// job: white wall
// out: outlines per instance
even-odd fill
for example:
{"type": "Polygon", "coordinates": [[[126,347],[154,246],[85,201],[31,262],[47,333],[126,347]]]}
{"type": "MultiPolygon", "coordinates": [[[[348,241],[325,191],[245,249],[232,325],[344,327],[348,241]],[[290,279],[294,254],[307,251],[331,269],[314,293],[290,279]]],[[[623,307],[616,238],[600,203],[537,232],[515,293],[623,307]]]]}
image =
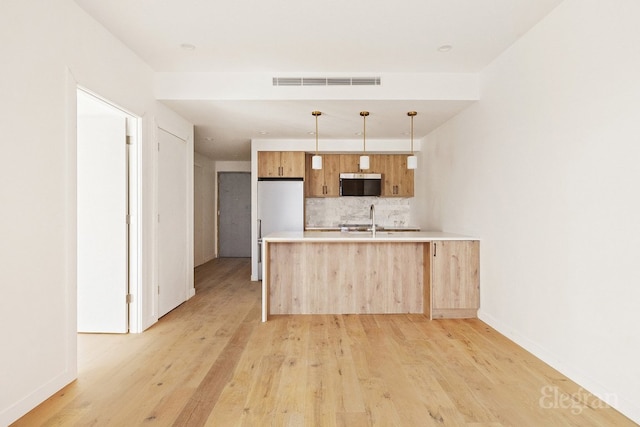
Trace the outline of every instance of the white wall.
{"type": "MultiPolygon", "coordinates": [[[[194,243],[196,251],[201,250],[200,257],[194,257],[195,264],[196,266],[207,262],[216,257],[216,251],[215,247],[216,237],[216,229],[215,222],[217,217],[216,212],[216,162],[199,153],[194,153],[194,164],[199,167],[201,175],[199,185],[194,185],[194,205],[202,208],[200,213],[202,220],[199,228],[196,224],[194,228],[194,243]]],[[[198,179],[197,171],[193,179],[198,179]]]]}
{"type": "MultiPolygon", "coordinates": [[[[422,169],[425,174],[425,224],[435,228],[481,237],[481,318],[589,390],[602,397],[631,418],[640,423],[640,309],[640,220],[640,57],[638,49],[640,38],[640,3],[634,0],[567,0],[482,72],[482,99],[429,135],[423,147],[422,169]]],[[[567,387],[568,394],[581,392],[567,387]]]]}
{"type": "MultiPolygon", "coordinates": [[[[33,0],[5,0],[0,3],[0,36],[4,66],[0,72],[0,151],[0,236],[0,282],[3,294],[0,300],[0,377],[4,386],[0,387],[0,426],[10,423],[76,377],[76,257],[75,146],[76,86],[81,85],[143,118],[141,157],[142,245],[145,249],[140,274],[145,292],[150,292],[153,284],[155,238],[154,234],[155,184],[155,126],[159,125],[189,139],[192,152],[193,135],[192,126],[153,99],[152,71],[129,50],[87,15],[71,0],[44,2],[33,0]]],[[[148,325],[154,321],[152,307],[144,308],[142,322],[148,325]]]]}

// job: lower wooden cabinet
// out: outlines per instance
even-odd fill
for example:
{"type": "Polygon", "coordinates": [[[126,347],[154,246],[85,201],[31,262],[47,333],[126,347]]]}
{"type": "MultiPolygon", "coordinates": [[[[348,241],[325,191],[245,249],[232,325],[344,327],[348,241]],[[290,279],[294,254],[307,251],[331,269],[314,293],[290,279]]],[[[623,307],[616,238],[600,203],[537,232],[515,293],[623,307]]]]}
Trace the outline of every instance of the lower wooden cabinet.
{"type": "Polygon", "coordinates": [[[263,279],[263,322],[271,314],[349,314],[421,313],[433,319],[452,318],[476,318],[479,306],[479,240],[433,240],[413,241],[407,240],[387,241],[368,238],[364,240],[358,239],[328,237],[324,239],[313,239],[271,240],[267,238],[263,241],[265,272],[263,279]]]}
{"type": "Polygon", "coordinates": [[[476,318],[479,305],[479,241],[438,241],[429,243],[427,254],[429,258],[427,261],[430,267],[431,293],[431,318],[476,318]]]}

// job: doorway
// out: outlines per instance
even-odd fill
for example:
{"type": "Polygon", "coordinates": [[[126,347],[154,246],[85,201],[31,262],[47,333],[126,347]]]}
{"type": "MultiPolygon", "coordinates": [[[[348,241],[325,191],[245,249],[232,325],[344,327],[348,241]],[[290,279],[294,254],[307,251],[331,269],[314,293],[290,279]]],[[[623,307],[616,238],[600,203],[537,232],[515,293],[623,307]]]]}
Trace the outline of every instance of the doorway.
{"type": "Polygon", "coordinates": [[[136,307],[130,304],[132,294],[137,294],[137,266],[138,252],[137,225],[138,205],[137,176],[138,118],[109,102],[82,88],[77,88],[77,328],[78,332],[99,333],[127,333],[138,325],[133,322],[137,317],[136,307]]]}
{"type": "Polygon", "coordinates": [[[218,245],[220,257],[251,257],[251,174],[246,172],[218,172],[218,245]]]}

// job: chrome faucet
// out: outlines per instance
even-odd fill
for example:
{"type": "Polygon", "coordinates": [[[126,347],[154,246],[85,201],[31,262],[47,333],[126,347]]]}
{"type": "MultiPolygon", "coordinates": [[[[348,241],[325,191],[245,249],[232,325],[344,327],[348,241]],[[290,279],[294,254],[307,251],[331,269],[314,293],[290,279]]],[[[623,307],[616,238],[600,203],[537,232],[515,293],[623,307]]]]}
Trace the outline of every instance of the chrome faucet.
{"type": "Polygon", "coordinates": [[[376,232],[375,213],[375,208],[374,204],[371,204],[370,209],[370,215],[371,225],[372,237],[374,237],[376,236],[376,232]]]}

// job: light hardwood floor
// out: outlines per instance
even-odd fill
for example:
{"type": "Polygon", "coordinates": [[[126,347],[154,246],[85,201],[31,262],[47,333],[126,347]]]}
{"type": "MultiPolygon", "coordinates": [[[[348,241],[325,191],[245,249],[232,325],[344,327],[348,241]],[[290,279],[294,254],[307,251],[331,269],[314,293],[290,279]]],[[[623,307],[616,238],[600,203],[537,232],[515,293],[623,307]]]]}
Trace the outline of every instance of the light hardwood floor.
{"type": "Polygon", "coordinates": [[[260,323],[260,283],[249,281],[250,265],[247,259],[217,259],[196,269],[196,296],[162,318],[157,324],[142,334],[118,335],[79,335],[79,378],[16,422],[15,426],[136,426],[140,425],[217,426],[612,426],[636,425],[479,320],[429,320],[421,315],[347,315],[275,316],[268,323],[260,323]]]}

